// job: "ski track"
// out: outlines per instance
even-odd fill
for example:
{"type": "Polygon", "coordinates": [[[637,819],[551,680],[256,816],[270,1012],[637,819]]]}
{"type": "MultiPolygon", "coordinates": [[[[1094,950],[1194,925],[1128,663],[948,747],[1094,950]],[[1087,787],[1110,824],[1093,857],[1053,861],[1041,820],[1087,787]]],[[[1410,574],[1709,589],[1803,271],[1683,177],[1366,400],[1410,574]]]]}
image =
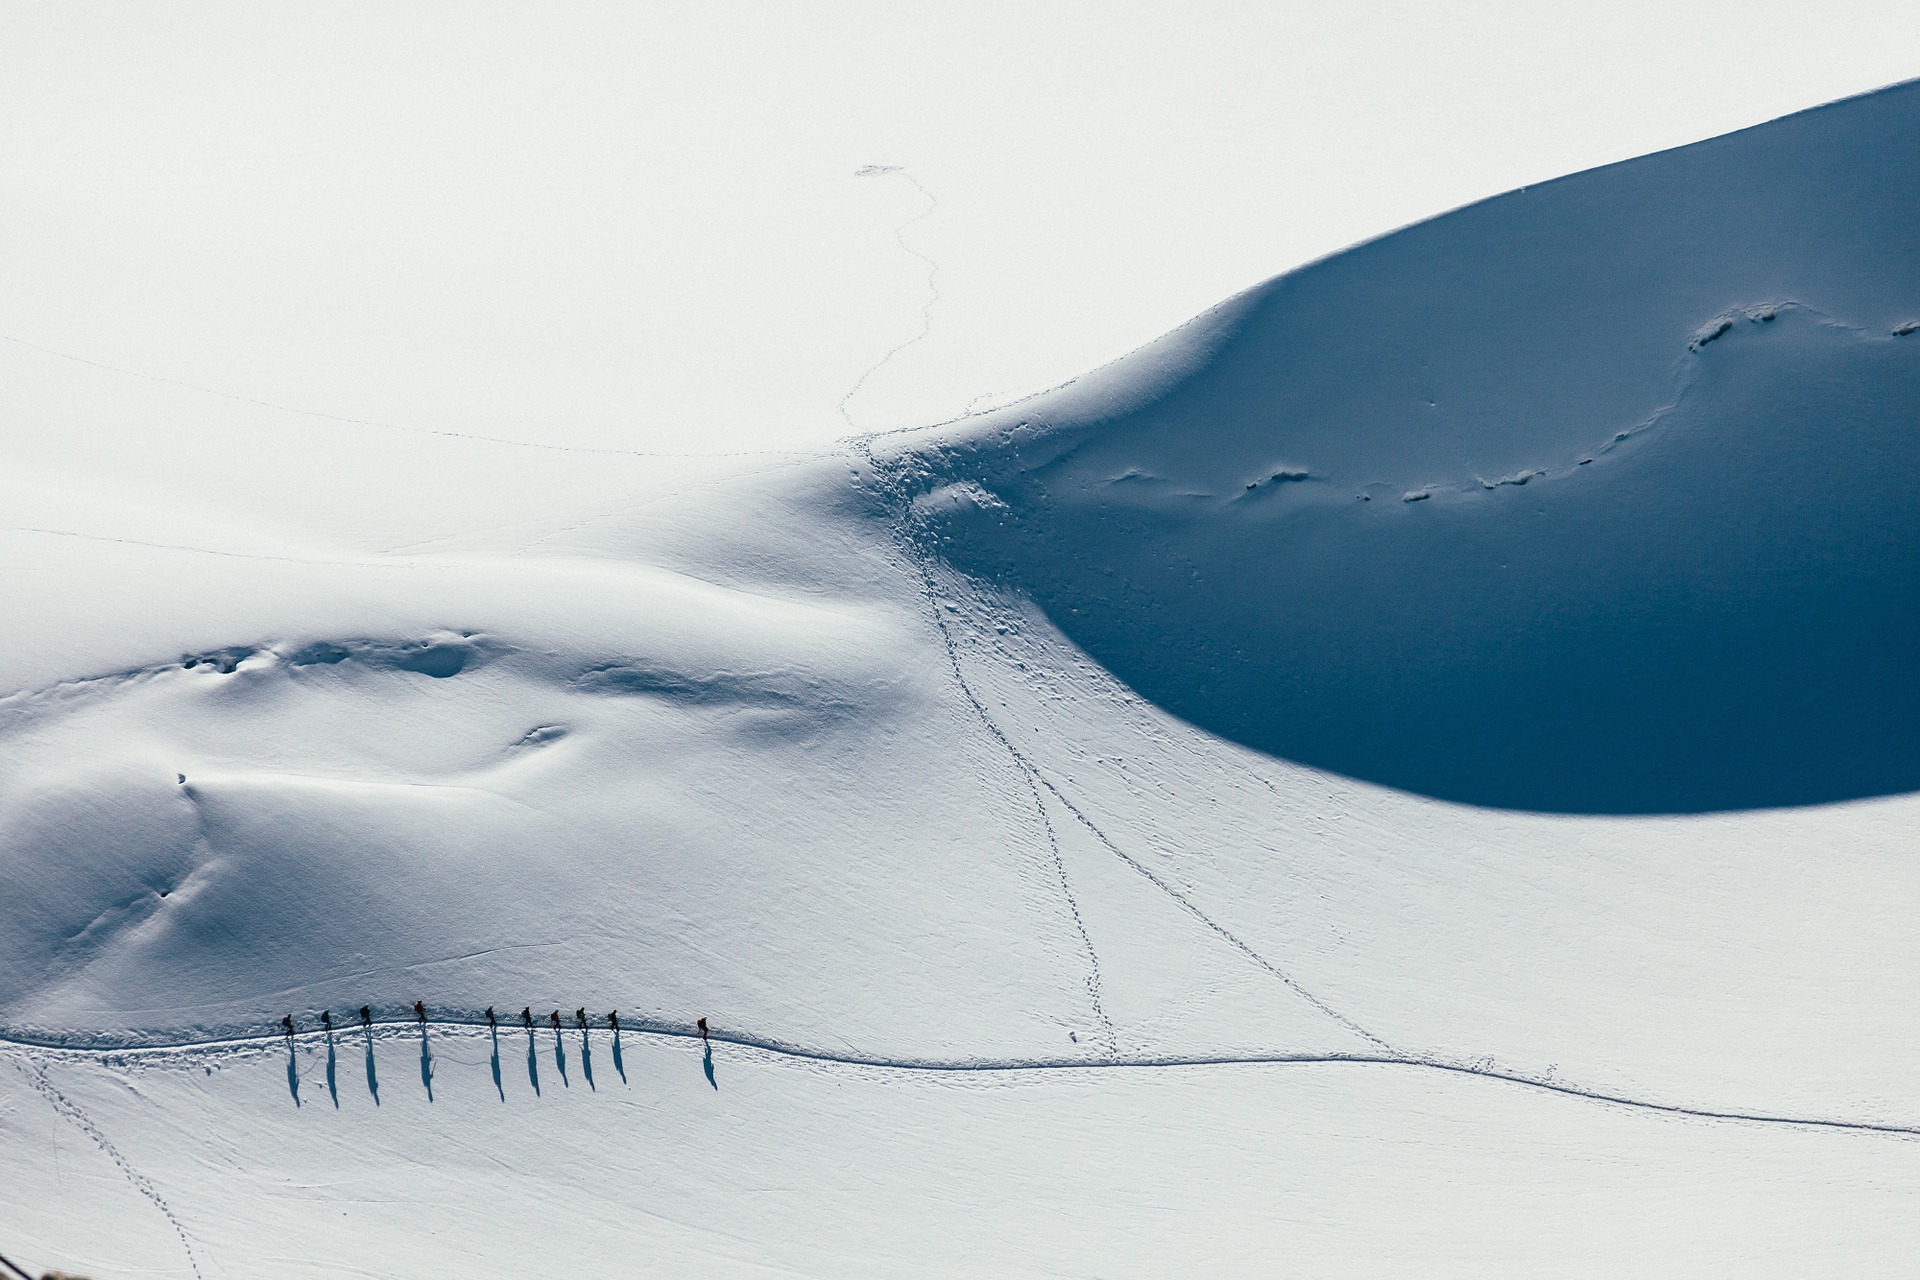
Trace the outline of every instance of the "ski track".
{"type": "MultiPolygon", "coordinates": [[[[1439,1072],[1528,1088],[1580,1100],[1681,1118],[1920,1138],[1920,1122],[1880,1122],[1726,1110],[1655,1101],[1507,1071],[1492,1066],[1397,1054],[1279,1053],[1200,1055],[1136,1055],[1102,1058],[968,1058],[898,1057],[831,1051],[765,1036],[715,1028],[710,1031],[710,1041],[793,1061],[907,1073],[942,1074],[1014,1074],[1023,1072],[1141,1070],[1218,1067],[1362,1066],[1439,1072]]],[[[0,1053],[23,1053],[44,1072],[39,1060],[51,1051],[71,1061],[189,1060],[208,1051],[268,1050],[286,1037],[279,1032],[193,1041],[159,1042],[103,1048],[0,1036],[0,1053]]],[[[166,1212],[185,1242],[187,1236],[148,1182],[131,1168],[74,1105],[22,1064],[21,1068],[57,1108],[112,1155],[136,1186],[166,1212]]],[[[634,1019],[622,1021],[621,1035],[669,1040],[701,1041],[700,1032],[689,1027],[634,1019]]],[[[382,1041],[410,1039],[421,1030],[416,1020],[374,1023],[382,1041]]],[[[431,1018],[425,1026],[453,1031],[489,1029],[480,1018],[431,1018]]],[[[324,1043],[323,1030],[297,1032],[295,1042],[324,1043]]]]}
{"type": "Polygon", "coordinates": [[[179,1239],[194,1275],[200,1277],[202,1272],[185,1228],[166,1201],[150,1181],[135,1169],[82,1109],[55,1086],[47,1077],[45,1063],[36,1062],[32,1064],[17,1064],[32,1086],[45,1097],[57,1114],[87,1135],[120,1170],[135,1190],[152,1203],[166,1219],[179,1239]]]}

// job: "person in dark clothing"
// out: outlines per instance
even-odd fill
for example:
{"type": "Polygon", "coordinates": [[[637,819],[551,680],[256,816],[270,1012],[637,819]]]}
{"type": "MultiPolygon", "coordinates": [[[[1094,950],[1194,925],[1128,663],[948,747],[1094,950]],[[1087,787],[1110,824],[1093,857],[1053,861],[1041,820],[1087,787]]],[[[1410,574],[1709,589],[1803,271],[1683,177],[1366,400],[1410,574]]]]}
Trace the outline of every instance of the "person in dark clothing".
{"type": "Polygon", "coordinates": [[[493,1007],[489,1006],[486,1011],[487,1020],[490,1028],[497,1027],[497,1019],[493,1007]]]}
{"type": "Polygon", "coordinates": [[[326,1031],[330,1033],[333,1029],[333,1025],[331,1017],[330,1010],[323,1010],[321,1016],[321,1020],[326,1031]]]}
{"type": "Polygon", "coordinates": [[[523,1025],[530,1030],[533,1023],[529,1007],[523,1007],[522,1015],[523,1025]]]}
{"type": "Polygon", "coordinates": [[[291,1040],[295,1033],[294,1023],[290,1014],[286,1014],[282,1020],[282,1024],[285,1035],[291,1040]]]}
{"type": "Polygon", "coordinates": [[[698,1030],[704,1043],[709,1040],[709,1030],[707,1018],[703,1016],[697,1019],[698,1030]]]}
{"type": "Polygon", "coordinates": [[[366,1005],[362,1005],[359,1011],[360,1018],[364,1027],[370,1027],[371,1021],[370,1007],[366,1005]]]}
{"type": "Polygon", "coordinates": [[[578,1029],[585,1030],[587,1026],[587,1018],[584,1006],[576,1010],[576,1024],[578,1029]]]}
{"type": "Polygon", "coordinates": [[[617,1010],[613,1010],[608,1016],[609,1025],[611,1029],[618,1031],[619,1027],[619,1022],[617,1010]]]}
{"type": "Polygon", "coordinates": [[[552,1027],[557,1033],[561,1027],[561,1022],[559,1013],[556,1008],[550,1015],[550,1019],[552,1027]]]}
{"type": "Polygon", "coordinates": [[[413,1005],[414,1010],[420,1023],[424,1025],[427,1019],[426,1012],[423,1001],[416,1000],[413,1005]]]}

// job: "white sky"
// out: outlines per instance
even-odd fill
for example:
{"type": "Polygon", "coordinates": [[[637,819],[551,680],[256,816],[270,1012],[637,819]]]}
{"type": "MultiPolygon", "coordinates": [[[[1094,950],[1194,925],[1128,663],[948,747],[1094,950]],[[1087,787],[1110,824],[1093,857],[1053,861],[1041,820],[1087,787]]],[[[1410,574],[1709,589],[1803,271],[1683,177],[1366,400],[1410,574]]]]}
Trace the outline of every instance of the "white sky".
{"type": "MultiPolygon", "coordinates": [[[[932,420],[1071,375],[1129,349],[1244,286],[1342,246],[1497,191],[1711,135],[1920,74],[1920,6],[1905,3],[1387,4],[966,4],[906,5],[585,5],[4,5],[0,30],[0,335],[110,365],[330,414],[533,440],[694,452],[812,444],[846,432],[839,401],[876,360],[920,331],[926,267],[895,244],[894,228],[938,200],[905,239],[940,265],[930,333],[870,376],[847,407],[862,428],[932,420]],[[876,163],[911,175],[853,176],[876,163]]],[[[0,438],[35,427],[0,399],[0,438]]],[[[9,342],[0,359],[45,359],[9,342]]]]}

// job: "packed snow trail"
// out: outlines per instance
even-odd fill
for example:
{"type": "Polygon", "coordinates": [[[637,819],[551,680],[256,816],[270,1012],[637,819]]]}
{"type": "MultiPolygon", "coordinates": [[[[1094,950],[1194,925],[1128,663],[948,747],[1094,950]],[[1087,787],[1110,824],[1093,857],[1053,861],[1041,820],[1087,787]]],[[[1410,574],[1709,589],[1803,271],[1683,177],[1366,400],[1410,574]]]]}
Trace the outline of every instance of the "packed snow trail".
{"type": "MultiPolygon", "coordinates": [[[[729,1045],[795,1061],[909,1073],[958,1074],[1007,1074],[1042,1071],[1092,1071],[1244,1066],[1293,1067],[1320,1066],[1373,1066],[1440,1072],[1530,1088],[1575,1099],[1695,1119],[1920,1138],[1920,1121],[1896,1123],[1738,1111],[1655,1101],[1512,1072],[1490,1066],[1395,1054],[1296,1054],[1282,1053],[1207,1055],[1148,1054],[1087,1058],[950,1059],[867,1055],[822,1049],[743,1031],[712,1028],[705,1039],[706,1043],[729,1045]]],[[[23,1056],[37,1064],[53,1055],[70,1062],[189,1057],[206,1051],[268,1049],[286,1041],[283,1033],[277,1031],[256,1036],[95,1048],[0,1036],[0,1053],[23,1056]]],[[[703,1041],[698,1030],[622,1019],[621,1034],[667,1040],[703,1041]]],[[[467,1018],[429,1018],[425,1028],[459,1032],[489,1030],[483,1017],[467,1018]]],[[[393,1043],[424,1030],[417,1021],[376,1022],[380,1042],[393,1043]]],[[[296,1032],[296,1043],[324,1042],[324,1031],[296,1032]]],[[[128,1169],[144,1192],[147,1185],[128,1169]]]]}

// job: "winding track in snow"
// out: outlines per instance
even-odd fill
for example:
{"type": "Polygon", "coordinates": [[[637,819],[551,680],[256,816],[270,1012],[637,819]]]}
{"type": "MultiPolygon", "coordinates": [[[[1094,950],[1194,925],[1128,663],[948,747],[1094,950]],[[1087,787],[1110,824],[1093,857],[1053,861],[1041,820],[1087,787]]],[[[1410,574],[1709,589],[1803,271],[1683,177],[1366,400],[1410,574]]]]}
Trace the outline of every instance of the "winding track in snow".
{"type": "MultiPolygon", "coordinates": [[[[1136,1055],[1096,1058],[952,1058],[889,1056],[832,1051],[741,1031],[713,1029],[710,1041],[795,1061],[909,1073],[944,1074],[1011,1074],[1024,1072],[1137,1070],[1242,1066],[1251,1067],[1360,1066],[1439,1072],[1534,1089],[1570,1098],[1682,1118],[1920,1138],[1920,1123],[1879,1122],[1729,1110],[1653,1101],[1480,1065],[1396,1054],[1304,1054],[1136,1055]]],[[[271,1050],[285,1038],[277,1032],[250,1036],[100,1048],[0,1036],[0,1053],[39,1062],[52,1053],[64,1061],[187,1058],[213,1050],[271,1050]]],[[[701,1034],[693,1028],[634,1020],[622,1023],[621,1035],[698,1042],[701,1034]]],[[[479,1018],[437,1018],[425,1025],[444,1030],[486,1031],[488,1025],[479,1018]]],[[[375,1023],[382,1041],[416,1033],[421,1025],[410,1019],[375,1023]]],[[[297,1033],[297,1042],[319,1042],[326,1033],[316,1030],[297,1033]]]]}

